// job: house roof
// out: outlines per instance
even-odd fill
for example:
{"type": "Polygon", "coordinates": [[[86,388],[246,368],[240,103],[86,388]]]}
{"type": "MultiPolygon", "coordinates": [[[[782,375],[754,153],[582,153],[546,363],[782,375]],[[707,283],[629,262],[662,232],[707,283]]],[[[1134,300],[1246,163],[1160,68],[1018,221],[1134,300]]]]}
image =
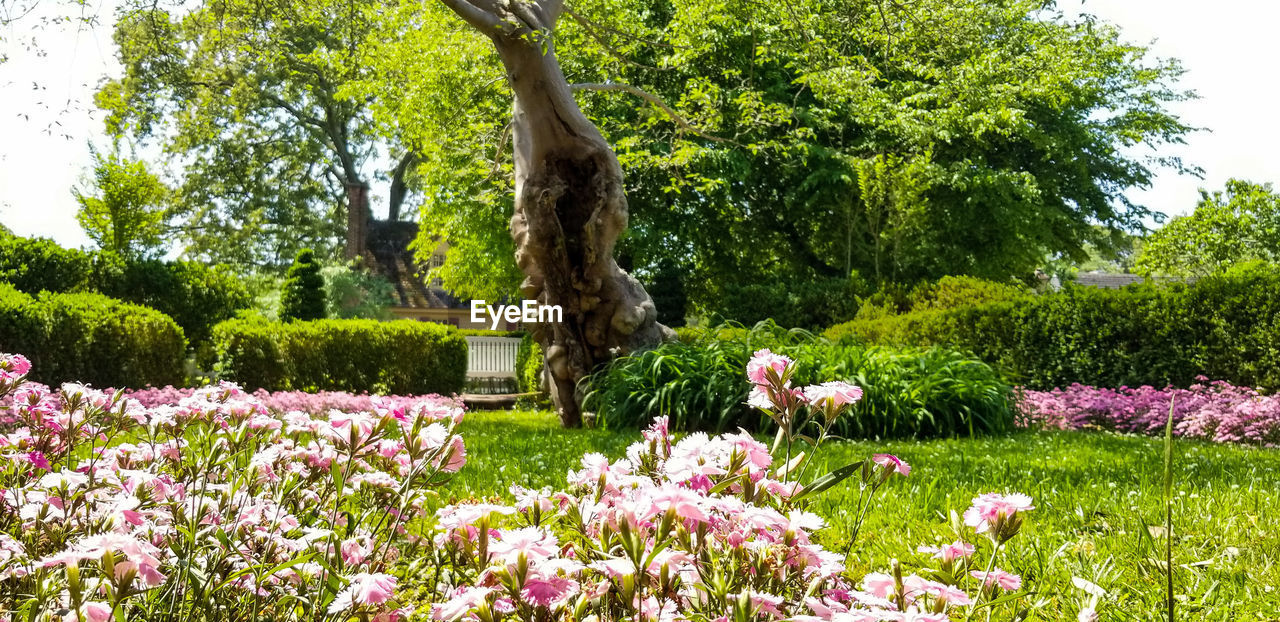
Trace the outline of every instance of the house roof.
{"type": "Polygon", "coordinates": [[[437,286],[429,284],[422,276],[427,270],[426,266],[418,262],[410,245],[418,235],[418,225],[412,222],[375,220],[370,223],[363,259],[365,264],[371,271],[388,279],[395,288],[396,307],[417,308],[466,308],[466,304],[437,286]]]}
{"type": "Polygon", "coordinates": [[[1175,277],[1159,276],[1145,277],[1141,275],[1128,273],[1080,272],[1075,275],[1073,281],[1076,285],[1106,289],[1120,289],[1129,285],[1148,281],[1169,283],[1176,282],[1193,282],[1195,279],[1180,279],[1175,277]]]}

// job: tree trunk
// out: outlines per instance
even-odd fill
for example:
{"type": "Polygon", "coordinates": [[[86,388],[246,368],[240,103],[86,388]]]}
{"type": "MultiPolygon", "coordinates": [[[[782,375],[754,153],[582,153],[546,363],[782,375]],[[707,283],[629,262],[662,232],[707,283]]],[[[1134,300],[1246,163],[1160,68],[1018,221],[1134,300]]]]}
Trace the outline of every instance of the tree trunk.
{"type": "Polygon", "coordinates": [[[580,381],[599,364],[638,348],[656,345],[671,333],[657,322],[654,304],[639,282],[618,267],[613,256],[615,242],[627,225],[628,211],[620,166],[613,150],[577,105],[555,57],[553,42],[530,37],[506,37],[499,34],[493,37],[515,96],[513,127],[515,178],[515,210],[509,226],[516,245],[516,261],[526,276],[521,288],[524,298],[563,308],[563,322],[536,325],[532,332],[545,351],[544,380],[565,426],[573,428],[582,424],[580,381]]]}

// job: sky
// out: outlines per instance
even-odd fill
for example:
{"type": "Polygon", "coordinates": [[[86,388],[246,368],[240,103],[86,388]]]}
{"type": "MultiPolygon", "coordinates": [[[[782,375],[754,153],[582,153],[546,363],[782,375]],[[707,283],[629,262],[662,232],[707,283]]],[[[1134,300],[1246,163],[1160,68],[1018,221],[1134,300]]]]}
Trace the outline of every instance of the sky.
{"type": "MultiPolygon", "coordinates": [[[[1171,109],[1190,125],[1204,129],[1188,137],[1186,146],[1164,147],[1161,154],[1178,156],[1204,170],[1204,179],[1161,171],[1149,189],[1130,190],[1129,199],[1173,216],[1193,210],[1200,187],[1221,188],[1230,177],[1280,184],[1280,116],[1273,112],[1280,90],[1269,65],[1280,56],[1280,39],[1274,36],[1274,24],[1280,23],[1280,2],[1257,0],[1060,0],[1059,7],[1068,14],[1087,12],[1121,27],[1127,40],[1151,45],[1156,56],[1179,58],[1187,71],[1180,86],[1196,91],[1201,99],[1175,104],[1171,109]]],[[[67,4],[44,0],[35,12],[6,27],[0,42],[0,54],[10,58],[0,65],[0,222],[22,235],[51,237],[65,246],[84,246],[90,243],[74,219],[77,206],[70,190],[81,182],[89,163],[89,141],[102,145],[102,114],[92,109],[92,94],[102,79],[119,74],[110,35],[113,0],[90,0],[87,11],[99,17],[96,27],[45,26],[42,19],[67,4]],[[34,35],[38,44],[39,54],[23,47],[34,35]]]]}

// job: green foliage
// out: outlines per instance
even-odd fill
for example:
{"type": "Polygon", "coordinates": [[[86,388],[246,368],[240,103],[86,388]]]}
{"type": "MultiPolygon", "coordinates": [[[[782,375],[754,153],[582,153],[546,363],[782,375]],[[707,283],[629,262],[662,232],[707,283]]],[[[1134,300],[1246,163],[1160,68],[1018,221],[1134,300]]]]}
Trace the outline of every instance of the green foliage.
{"type": "Polygon", "coordinates": [[[288,270],[282,289],[279,316],[281,320],[318,320],[326,317],[326,300],[325,283],[321,273],[321,268],[311,249],[301,249],[288,270]]]}
{"type": "Polygon", "coordinates": [[[206,340],[213,325],[232,316],[250,304],[249,296],[238,278],[224,266],[209,266],[191,261],[126,260],[112,253],[98,252],[92,253],[60,247],[51,240],[10,237],[0,239],[0,279],[11,284],[18,290],[33,294],[43,291],[60,292],[94,292],[155,309],[167,315],[177,322],[192,345],[197,346],[206,340]]]}
{"type": "Polygon", "coordinates": [[[34,294],[43,291],[62,292],[85,290],[89,285],[89,279],[92,269],[92,257],[83,251],[61,247],[51,239],[7,236],[0,239],[0,279],[12,285],[18,290],[34,294]]]}
{"type": "Polygon", "coordinates": [[[688,311],[688,298],[684,283],[684,279],[673,261],[668,260],[660,262],[655,272],[645,285],[647,291],[650,295],[657,311],[657,322],[673,328],[683,326],[686,321],[686,315],[688,311]]]}
{"type": "Polygon", "coordinates": [[[100,388],[178,385],[182,383],[186,344],[182,330],[172,319],[155,310],[91,293],[43,293],[33,298],[5,284],[0,284],[0,341],[8,350],[26,355],[34,363],[32,380],[56,386],[63,382],[83,382],[100,388]]]}
{"type": "Polygon", "coordinates": [[[1223,191],[1210,192],[1201,189],[1201,198],[1192,214],[1175,218],[1146,238],[1136,259],[1136,271],[1141,274],[1160,274],[1184,276],[1201,276],[1216,273],[1240,263],[1253,260],[1280,261],[1280,195],[1275,192],[1271,184],[1258,184],[1231,178],[1223,191]]]}
{"type": "Polygon", "coordinates": [[[933,437],[1008,432],[1013,424],[1013,390],[987,365],[956,352],[940,349],[891,349],[830,342],[796,330],[787,331],[766,323],[749,330],[714,330],[691,342],[673,342],[614,361],[590,378],[587,408],[596,410],[607,426],[641,427],[656,416],[669,416],[673,430],[730,431],[738,427],[759,431],[770,429],[763,414],[745,404],[750,388],[744,369],[754,350],[765,347],[789,355],[801,363],[796,379],[797,386],[840,379],[862,386],[865,398],[834,426],[835,433],[848,437],[933,437]]]}
{"type": "Polygon", "coordinates": [[[945,276],[934,282],[924,282],[912,289],[907,298],[908,309],[915,311],[950,309],[1018,299],[1032,294],[1027,288],[1008,283],[1002,283],[966,276],[945,276]]]}
{"type": "Polygon", "coordinates": [[[868,294],[869,285],[858,277],[819,279],[795,282],[772,282],[725,286],[716,301],[703,307],[703,312],[712,317],[749,325],[764,321],[771,320],[782,326],[809,329],[818,329],[854,316],[860,307],[861,297],[868,294]]]}
{"type": "Polygon", "coordinates": [[[823,334],[830,339],[876,344],[945,345],[966,350],[1002,370],[1009,378],[1030,388],[1045,389],[1078,383],[1109,387],[1172,384],[1186,387],[1202,375],[1235,384],[1280,390],[1280,274],[1267,264],[1247,264],[1222,274],[1200,279],[1191,285],[1151,283],[1114,291],[1068,285],[1062,292],[976,306],[922,311],[867,320],[856,320],[832,327],[823,334]]]}
{"type": "Polygon", "coordinates": [[[467,364],[466,340],[450,327],[427,322],[342,319],[309,321],[273,322],[260,318],[240,318],[221,323],[213,329],[215,370],[222,378],[238,382],[247,387],[274,390],[331,390],[396,394],[455,393],[464,387],[467,364]]]}
{"type": "Polygon", "coordinates": [[[543,393],[541,378],[544,365],[544,358],[541,346],[533,339],[532,335],[526,333],[522,336],[516,359],[517,388],[520,393],[543,393]]]}
{"type": "MultiPolygon", "coordinates": [[[[855,271],[874,279],[911,281],[959,272],[1000,279],[1032,272],[1048,254],[1082,257],[1086,245],[1110,231],[1139,228],[1149,211],[1121,199],[1125,188],[1150,182],[1154,165],[1185,169],[1176,159],[1150,159],[1123,147],[1178,142],[1189,128],[1169,112],[1169,104],[1188,97],[1173,86],[1181,68],[1123,40],[1116,28],[1092,18],[1069,19],[1037,0],[991,3],[945,0],[885,4],[869,0],[800,4],[778,11],[773,4],[730,0],[691,2],[592,0],[574,5],[577,19],[560,19],[555,34],[557,57],[578,88],[578,101],[617,151],[627,180],[630,232],[619,244],[640,273],[656,271],[662,260],[676,260],[694,305],[722,311],[742,297],[722,290],[759,284],[837,278],[855,271]],[[633,85],[663,100],[676,115],[624,91],[592,89],[592,85],[633,85]]],[[[447,288],[467,294],[501,282],[511,291],[511,263],[491,259],[510,256],[511,183],[503,139],[511,104],[492,45],[434,3],[399,3],[390,20],[394,26],[369,55],[374,75],[358,89],[374,100],[373,115],[389,133],[424,151],[415,177],[423,191],[421,251],[446,237],[453,247],[440,274],[447,288]]],[[[721,313],[749,321],[765,315],[721,313]]]]}
{"type": "Polygon", "coordinates": [[[168,190],[158,177],[151,173],[144,162],[124,159],[116,152],[104,154],[94,150],[92,188],[88,190],[74,189],[73,193],[80,206],[76,219],[88,236],[101,249],[129,259],[145,258],[159,253],[166,244],[167,222],[170,216],[166,203],[168,190]]]}
{"type": "Polygon", "coordinates": [[[365,271],[356,266],[348,265],[335,265],[322,268],[321,272],[324,282],[327,316],[340,319],[371,319],[390,320],[393,316],[389,308],[395,304],[395,287],[385,278],[365,271]]]}
{"type": "Polygon", "coordinates": [[[192,346],[206,343],[213,325],[231,318],[239,311],[250,306],[251,298],[242,281],[225,266],[208,266],[202,263],[190,261],[163,262],[158,260],[124,261],[101,254],[96,259],[93,280],[96,290],[106,295],[153,308],[173,318],[182,328],[192,346]]]}
{"type": "MultiPolygon", "coordinates": [[[[1037,506],[1018,537],[1045,543],[1074,542],[1073,552],[1055,555],[1040,546],[1011,546],[1000,566],[1012,573],[1035,577],[1042,605],[1027,620],[1075,620],[1080,606],[1074,576],[1099,584],[1114,600],[1100,611],[1135,620],[1164,620],[1163,537],[1153,528],[1164,521],[1162,441],[1158,439],[1087,432],[1026,432],[1006,436],[929,440],[868,440],[824,444],[814,465],[820,473],[879,452],[895,454],[913,466],[911,476],[899,482],[892,501],[871,510],[861,533],[849,552],[858,572],[876,571],[923,542],[950,542],[957,537],[944,517],[948,509],[990,491],[1028,491],[1037,506]],[[1134,519],[1137,531],[1119,527],[1127,519],[1134,519]]],[[[1272,483],[1280,469],[1280,451],[1201,443],[1178,444],[1184,459],[1174,461],[1173,493],[1176,503],[1173,558],[1178,589],[1184,591],[1198,621],[1271,620],[1280,609],[1280,592],[1265,587],[1280,584],[1280,529],[1280,491],[1272,483]],[[1224,544],[1224,534],[1243,544],[1224,544]]],[[[637,437],[635,430],[563,429],[552,412],[470,412],[460,428],[468,447],[468,465],[445,487],[444,498],[483,498],[507,495],[510,486],[564,488],[568,471],[579,469],[582,455],[594,451],[616,460],[637,437]]],[[[814,502],[813,511],[830,520],[821,543],[829,550],[844,551],[859,493],[857,485],[834,488],[814,502]]],[[[918,561],[904,561],[904,570],[918,561]]]]}

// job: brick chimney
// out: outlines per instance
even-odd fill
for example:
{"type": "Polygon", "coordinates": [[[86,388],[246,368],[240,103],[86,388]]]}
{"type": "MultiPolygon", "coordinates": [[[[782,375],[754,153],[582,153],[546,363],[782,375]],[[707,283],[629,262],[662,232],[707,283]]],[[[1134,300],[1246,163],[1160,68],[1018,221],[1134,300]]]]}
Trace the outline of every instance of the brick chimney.
{"type": "Polygon", "coordinates": [[[370,215],[367,201],[369,186],[365,183],[359,182],[346,184],[348,203],[348,219],[345,257],[350,260],[363,256],[366,250],[370,215]]]}

